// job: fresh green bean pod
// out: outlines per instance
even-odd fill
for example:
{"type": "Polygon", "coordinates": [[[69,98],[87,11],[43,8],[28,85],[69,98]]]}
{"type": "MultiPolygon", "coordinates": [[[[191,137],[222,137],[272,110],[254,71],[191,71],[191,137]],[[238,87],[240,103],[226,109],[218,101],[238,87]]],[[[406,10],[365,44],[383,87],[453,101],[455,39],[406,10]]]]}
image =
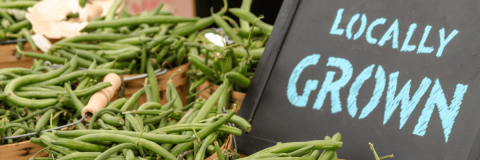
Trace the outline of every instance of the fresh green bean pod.
{"type": "Polygon", "coordinates": [[[19,22],[9,25],[11,26],[5,31],[12,33],[16,32],[25,27],[29,24],[31,23],[26,19],[24,20],[23,20],[19,22]]]}
{"type": "MultiPolygon", "coordinates": [[[[21,31],[23,35],[27,40],[29,44],[30,44],[33,51],[37,51],[37,48],[32,38],[28,29],[26,28],[22,28],[21,31]]],[[[1,3],[0,5],[1,7],[1,3]]]]}
{"type": "MultiPolygon", "coordinates": [[[[167,133],[165,134],[172,133],[186,131],[191,131],[194,129],[198,131],[208,126],[210,124],[208,123],[191,123],[189,124],[178,124],[174,126],[169,126],[161,128],[155,129],[157,130],[150,131],[150,133],[167,133]]],[[[220,127],[216,129],[221,132],[225,132],[226,133],[240,136],[242,134],[242,130],[239,129],[234,127],[226,126],[220,126],[220,127]]]]}
{"type": "Polygon", "coordinates": [[[193,141],[195,138],[191,136],[181,135],[173,135],[161,134],[149,133],[143,132],[145,133],[131,131],[113,130],[72,130],[70,131],[58,131],[55,135],[62,137],[78,137],[90,134],[98,134],[102,133],[111,134],[119,134],[128,136],[133,137],[139,137],[140,135],[145,139],[158,143],[168,143],[175,144],[193,141]]]}
{"type": "Polygon", "coordinates": [[[121,113],[121,111],[115,108],[104,108],[99,110],[95,113],[94,113],[90,120],[89,125],[88,123],[89,130],[92,130],[93,129],[93,125],[97,118],[98,117],[104,113],[102,112],[110,112],[121,113]]]}
{"type": "Polygon", "coordinates": [[[224,76],[227,78],[232,82],[241,86],[241,87],[248,88],[251,82],[251,80],[237,72],[229,72],[224,76]]]}
{"type": "Polygon", "coordinates": [[[197,59],[190,57],[188,57],[188,59],[191,63],[193,65],[199,69],[203,72],[203,74],[207,76],[209,80],[214,81],[217,79],[213,70],[207,66],[202,62],[197,60],[197,59]]]}
{"type": "Polygon", "coordinates": [[[98,76],[104,76],[110,73],[121,74],[125,71],[121,70],[111,69],[93,69],[91,70],[83,70],[75,71],[71,73],[58,77],[39,83],[35,84],[38,86],[45,85],[53,85],[65,82],[81,76],[89,76],[93,75],[98,76]]]}
{"type": "Polygon", "coordinates": [[[213,144],[213,142],[217,139],[218,135],[218,133],[214,132],[212,133],[205,138],[201,146],[195,156],[195,160],[203,160],[205,159],[205,155],[207,148],[207,146],[213,144]]]}
{"type": "Polygon", "coordinates": [[[236,34],[235,33],[228,23],[220,16],[216,14],[213,14],[212,16],[216,24],[220,27],[221,27],[228,37],[235,41],[235,43],[240,44],[244,44],[243,39],[236,34]]]}
{"type": "Polygon", "coordinates": [[[59,140],[51,142],[51,143],[56,145],[65,147],[70,149],[79,151],[84,152],[102,152],[106,151],[109,147],[104,146],[100,145],[83,142],[70,139],[63,139],[59,140]]]}
{"type": "MultiPolygon", "coordinates": [[[[101,63],[105,63],[109,62],[108,60],[98,55],[91,51],[81,49],[71,48],[64,48],[67,52],[76,54],[81,57],[83,58],[98,61],[101,65],[101,63]]],[[[84,61],[89,61],[87,60],[86,60],[84,61]]]]}
{"type": "MultiPolygon", "coordinates": [[[[254,14],[248,11],[243,10],[240,8],[231,8],[230,7],[229,12],[233,14],[241,19],[245,20],[253,24],[254,22],[257,18],[254,14]]],[[[264,22],[260,20],[257,20],[255,23],[255,25],[263,29],[268,33],[271,33],[273,29],[273,26],[264,22]]]]}
{"type": "Polygon", "coordinates": [[[64,58],[56,56],[44,54],[37,53],[31,52],[23,52],[23,55],[28,57],[37,58],[44,60],[45,60],[49,61],[53,63],[62,64],[68,61],[68,59],[66,58],[64,58]]]}
{"type": "Polygon", "coordinates": [[[101,154],[94,159],[97,160],[104,160],[106,159],[117,152],[118,152],[124,149],[137,149],[137,146],[135,144],[129,143],[123,143],[116,146],[112,147],[101,154]]]}
{"type": "Polygon", "coordinates": [[[145,93],[145,89],[143,88],[139,90],[132,95],[128,100],[121,108],[120,110],[123,111],[127,111],[133,104],[133,103],[137,101],[139,97],[145,93]]]}
{"type": "Polygon", "coordinates": [[[71,101],[72,100],[77,111],[77,114],[82,112],[83,108],[85,107],[82,103],[77,97],[72,90],[69,84],[68,83],[64,83],[66,84],[64,85],[67,92],[70,97],[71,101]]]}
{"type": "Polygon", "coordinates": [[[62,42],[58,42],[54,44],[58,46],[71,47],[75,49],[90,50],[100,50],[104,49],[104,48],[98,45],[92,44],[82,44],[78,43],[62,42]]]}
{"type": "Polygon", "coordinates": [[[97,133],[99,134],[91,134],[83,136],[74,139],[77,140],[86,142],[99,141],[110,141],[122,143],[130,143],[137,144],[141,146],[158,154],[166,159],[171,160],[177,160],[175,156],[170,153],[156,143],[150,141],[142,138],[138,138],[117,134],[97,133]]]}
{"type": "Polygon", "coordinates": [[[112,102],[108,105],[107,106],[106,108],[112,108],[119,109],[128,101],[127,99],[123,97],[124,98],[120,98],[112,102]]]}
{"type": "Polygon", "coordinates": [[[112,27],[130,26],[142,24],[156,24],[171,23],[190,22],[194,22],[198,20],[198,18],[179,17],[175,16],[164,16],[160,15],[160,16],[137,17],[131,17],[113,20],[106,22],[108,21],[95,21],[91,22],[83,29],[88,30],[99,28],[112,27]]]}
{"type": "MultiPolygon", "coordinates": [[[[236,112],[230,112],[228,115],[223,117],[217,121],[213,123],[212,123],[198,132],[196,134],[198,138],[202,139],[206,137],[213,132],[214,132],[214,130],[218,128],[227,122],[235,113],[236,112]]],[[[171,153],[175,156],[177,156],[180,152],[184,150],[192,147],[193,143],[191,142],[186,142],[188,143],[184,143],[176,145],[171,151],[171,153]]]]}
{"type": "Polygon", "coordinates": [[[139,107],[140,108],[137,110],[141,111],[140,110],[155,109],[161,109],[162,105],[160,103],[156,102],[147,102],[143,104],[139,107]]]}
{"type": "Polygon", "coordinates": [[[141,45],[142,43],[146,43],[152,41],[152,38],[148,37],[145,37],[141,36],[139,37],[133,37],[122,39],[120,39],[114,42],[115,43],[126,44],[137,45],[141,45]]]}

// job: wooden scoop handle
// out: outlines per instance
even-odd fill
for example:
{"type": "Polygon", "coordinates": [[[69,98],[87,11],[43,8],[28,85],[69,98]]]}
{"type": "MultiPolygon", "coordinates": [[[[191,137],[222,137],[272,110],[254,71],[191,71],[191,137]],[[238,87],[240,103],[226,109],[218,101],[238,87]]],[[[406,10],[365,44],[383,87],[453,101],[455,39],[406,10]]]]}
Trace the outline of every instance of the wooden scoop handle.
{"type": "MultiPolygon", "coordinates": [[[[94,114],[101,109],[105,108],[110,100],[112,99],[116,91],[117,91],[121,84],[121,78],[118,74],[110,73],[104,77],[104,82],[109,82],[113,85],[112,86],[105,88],[100,91],[97,91],[90,99],[87,105],[83,108],[82,113],[82,118],[87,112],[94,114]]],[[[89,122],[91,118],[91,116],[85,118],[85,121],[89,122]]]]}

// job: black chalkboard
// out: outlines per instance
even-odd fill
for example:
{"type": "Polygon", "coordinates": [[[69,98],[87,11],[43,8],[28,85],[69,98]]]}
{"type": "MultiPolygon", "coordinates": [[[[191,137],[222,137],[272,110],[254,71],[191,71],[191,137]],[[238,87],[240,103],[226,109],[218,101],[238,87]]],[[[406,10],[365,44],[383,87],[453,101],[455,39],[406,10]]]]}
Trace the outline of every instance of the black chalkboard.
{"type": "Polygon", "coordinates": [[[273,31],[241,109],[239,115],[252,120],[252,131],[237,138],[239,152],[248,155],[279,142],[304,141],[316,139],[339,132],[343,135],[344,147],[338,151],[339,158],[354,160],[375,159],[367,143],[372,142],[380,155],[394,154],[395,159],[407,160],[454,159],[478,159],[480,151],[480,75],[480,0],[420,0],[285,0],[276,20],[273,31]]]}

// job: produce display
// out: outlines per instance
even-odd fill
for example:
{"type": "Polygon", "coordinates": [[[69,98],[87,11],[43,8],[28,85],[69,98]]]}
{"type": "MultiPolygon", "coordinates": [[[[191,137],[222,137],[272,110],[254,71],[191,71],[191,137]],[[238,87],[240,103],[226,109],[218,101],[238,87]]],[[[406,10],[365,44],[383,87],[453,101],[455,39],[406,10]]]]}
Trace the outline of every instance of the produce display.
{"type": "Polygon", "coordinates": [[[30,23],[25,17],[26,9],[32,6],[38,2],[34,0],[24,1],[8,1],[0,0],[0,41],[11,40],[17,40],[17,44],[21,49],[23,46],[23,39],[26,39],[31,45],[33,50],[36,52],[37,48],[31,36],[32,34],[30,23]]]}
{"type": "MultiPolygon", "coordinates": [[[[38,152],[48,152],[48,157],[31,157],[31,159],[135,159],[202,160],[212,156],[219,160],[232,159],[267,159],[332,160],[337,158],[335,150],[342,147],[341,137],[339,133],[321,140],[299,142],[281,143],[243,158],[234,150],[222,150],[220,146],[230,143],[228,137],[232,135],[241,136],[243,131],[249,132],[252,128],[248,121],[236,115],[237,108],[230,108],[230,91],[246,92],[248,88],[273,27],[250,12],[251,0],[244,0],[240,8],[229,8],[226,0],[222,9],[209,17],[201,18],[192,18],[169,15],[162,11],[163,2],[152,11],[133,16],[126,11],[115,13],[123,0],[115,0],[107,15],[90,21],[84,29],[87,34],[59,40],[45,53],[28,52],[22,51],[21,46],[17,47],[17,58],[24,56],[37,58],[30,69],[18,68],[8,68],[0,69],[0,128],[0,138],[15,136],[43,131],[85,119],[86,121],[56,130],[7,140],[0,140],[0,144],[11,144],[28,140],[45,148],[38,152]],[[107,81],[101,82],[105,75],[112,74],[146,74],[144,86],[128,98],[123,97],[110,102],[110,98],[106,98],[106,103],[94,96],[113,84],[107,81]],[[191,67],[187,74],[190,78],[189,100],[186,105],[182,103],[182,98],[178,93],[172,78],[165,84],[159,84],[156,75],[156,70],[164,68],[173,68],[190,62],[191,67]],[[198,87],[207,81],[220,85],[208,99],[194,98],[198,87]],[[84,107],[89,106],[92,102],[98,104],[105,103],[105,108],[92,111],[93,115],[85,114],[84,107]],[[160,104],[159,85],[166,86],[166,104],[160,104]],[[239,23],[224,15],[227,11],[239,18],[239,23]],[[55,64],[63,64],[60,68],[52,70],[45,61],[55,64]],[[141,95],[146,95],[147,102],[141,104],[137,101],[141,95]],[[212,39],[212,35],[221,37],[222,45],[212,39]],[[222,29],[207,28],[215,24],[222,29]],[[325,150],[322,154],[317,150],[325,150]]],[[[16,35],[4,25],[4,20],[8,21],[8,14],[0,13],[3,18],[0,32],[5,31],[6,38],[16,35]]],[[[29,30],[21,27],[26,32],[16,37],[28,37],[29,30]]],[[[0,8],[5,7],[5,3],[0,3],[0,8]]]]}

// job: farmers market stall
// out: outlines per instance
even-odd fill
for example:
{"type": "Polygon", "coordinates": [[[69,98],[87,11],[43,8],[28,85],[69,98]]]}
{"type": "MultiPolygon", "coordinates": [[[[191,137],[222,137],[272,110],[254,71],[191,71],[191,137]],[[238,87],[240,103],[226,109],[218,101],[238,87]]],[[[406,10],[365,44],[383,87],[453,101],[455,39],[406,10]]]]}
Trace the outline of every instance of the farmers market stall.
{"type": "MultiPolygon", "coordinates": [[[[252,92],[252,77],[265,74],[257,71],[257,67],[272,54],[264,54],[268,39],[279,35],[271,24],[262,21],[263,16],[254,15],[250,10],[253,0],[244,0],[240,7],[232,7],[224,0],[223,8],[212,11],[209,17],[183,17],[164,10],[162,2],[150,10],[131,15],[123,0],[44,0],[40,1],[0,1],[0,15],[2,23],[0,30],[0,41],[11,43],[8,47],[9,57],[16,56],[9,63],[23,63],[17,67],[13,65],[0,68],[0,159],[110,159],[166,159],[170,160],[185,159],[189,160],[262,159],[304,159],[308,160],[325,159],[337,159],[336,150],[343,146],[341,133],[326,134],[298,142],[279,140],[286,143],[271,144],[264,150],[247,151],[241,137],[256,129],[246,117],[237,115],[249,100],[245,92],[252,92]],[[14,15],[18,12],[25,17],[14,15]],[[230,13],[234,18],[225,14],[230,13]]],[[[246,111],[252,111],[248,105],[246,111]]],[[[267,147],[264,143],[258,146],[267,147]]]]}

